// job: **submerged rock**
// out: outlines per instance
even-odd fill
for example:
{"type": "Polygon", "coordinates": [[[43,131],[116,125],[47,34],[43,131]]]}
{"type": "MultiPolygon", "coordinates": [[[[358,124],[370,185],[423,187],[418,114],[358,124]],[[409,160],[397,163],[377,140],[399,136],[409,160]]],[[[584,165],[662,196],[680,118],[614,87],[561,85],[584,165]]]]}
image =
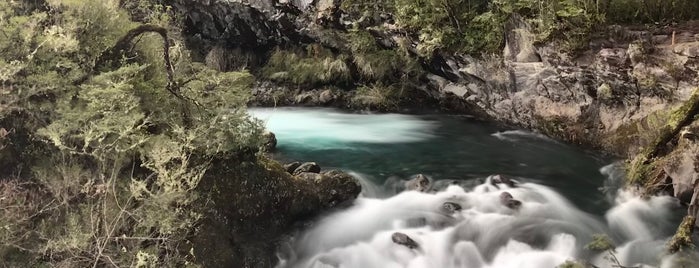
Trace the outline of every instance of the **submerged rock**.
{"type": "Polygon", "coordinates": [[[406,182],[405,183],[405,190],[410,191],[428,192],[431,188],[431,183],[430,179],[426,176],[422,174],[417,174],[410,180],[406,182]]]}
{"type": "Polygon", "coordinates": [[[521,201],[514,199],[512,195],[508,192],[502,192],[500,195],[500,203],[505,206],[511,209],[516,209],[520,208],[522,204],[521,201]]]}
{"type": "Polygon", "coordinates": [[[453,202],[444,202],[442,206],[442,210],[448,214],[452,214],[458,211],[461,211],[462,209],[461,205],[458,204],[453,202]]]}
{"type": "Polygon", "coordinates": [[[497,184],[504,184],[510,187],[515,187],[515,181],[513,180],[508,176],[497,174],[498,175],[493,175],[491,178],[491,184],[497,186],[497,184]]]}
{"type": "Polygon", "coordinates": [[[414,249],[419,247],[419,245],[411,238],[407,235],[403,233],[398,232],[394,232],[391,237],[393,242],[396,244],[405,246],[411,249],[414,249]]]}
{"type": "Polygon", "coordinates": [[[321,169],[319,165],[317,163],[313,162],[305,162],[299,166],[293,171],[293,175],[297,175],[305,172],[316,173],[320,173],[321,169]]]}

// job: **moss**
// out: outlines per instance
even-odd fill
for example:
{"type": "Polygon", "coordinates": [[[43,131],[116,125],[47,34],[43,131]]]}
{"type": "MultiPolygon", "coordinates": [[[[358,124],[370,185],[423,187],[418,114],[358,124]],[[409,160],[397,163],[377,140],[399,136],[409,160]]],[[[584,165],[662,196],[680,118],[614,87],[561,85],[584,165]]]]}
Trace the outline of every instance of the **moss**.
{"type": "Polygon", "coordinates": [[[565,262],[556,267],[559,268],[584,268],[586,267],[582,264],[576,261],[573,261],[569,260],[565,262]]]}
{"type": "Polygon", "coordinates": [[[690,248],[694,248],[694,245],[692,241],[692,235],[694,227],[696,220],[694,216],[686,215],[683,220],[679,226],[675,234],[669,242],[668,245],[668,251],[671,253],[675,253],[684,249],[690,248]]]}
{"type": "Polygon", "coordinates": [[[607,83],[604,83],[598,87],[597,90],[596,95],[597,93],[597,98],[602,100],[604,101],[608,101],[612,99],[613,95],[613,91],[611,86],[607,83]]]}
{"type": "Polygon", "coordinates": [[[586,245],[585,244],[585,249],[589,250],[598,251],[602,251],[613,250],[615,247],[613,241],[605,234],[594,234],[592,237],[592,241],[586,245]]]}
{"type": "MultiPolygon", "coordinates": [[[[669,111],[662,110],[648,116],[639,122],[634,123],[635,127],[631,127],[630,129],[635,129],[637,137],[641,140],[643,146],[634,158],[627,164],[627,183],[644,186],[644,192],[651,194],[656,192],[658,184],[662,184],[662,172],[659,167],[655,162],[661,161],[667,153],[666,144],[676,137],[679,133],[682,127],[692,122],[697,112],[699,112],[699,89],[696,89],[688,100],[682,104],[669,111]]],[[[623,133],[630,134],[623,131],[616,131],[619,133],[623,133]]],[[[627,127],[622,129],[629,130],[627,127]]]]}
{"type": "Polygon", "coordinates": [[[328,50],[323,48],[318,45],[309,45],[305,51],[282,50],[278,49],[273,52],[268,61],[261,71],[262,76],[271,80],[298,85],[309,85],[342,84],[349,83],[351,76],[346,57],[341,55],[335,56],[328,50]]]}

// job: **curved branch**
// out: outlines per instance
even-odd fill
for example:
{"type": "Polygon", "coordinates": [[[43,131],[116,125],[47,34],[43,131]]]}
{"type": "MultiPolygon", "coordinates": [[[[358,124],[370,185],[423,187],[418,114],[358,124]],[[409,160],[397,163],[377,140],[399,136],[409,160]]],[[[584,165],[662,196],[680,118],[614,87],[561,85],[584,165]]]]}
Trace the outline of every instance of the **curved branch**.
{"type": "Polygon", "coordinates": [[[168,91],[177,97],[182,99],[183,97],[178,94],[178,86],[174,79],[174,73],[173,66],[171,62],[169,49],[170,47],[170,41],[168,37],[168,31],[164,27],[146,24],[147,25],[142,25],[130,30],[121,38],[117,41],[115,45],[101,53],[101,54],[97,59],[93,68],[84,76],[74,82],[75,85],[83,83],[85,81],[91,76],[95,74],[98,67],[108,65],[115,60],[120,58],[130,50],[133,40],[141,35],[145,33],[155,33],[159,34],[163,41],[163,57],[168,81],[166,88],[168,91]]]}

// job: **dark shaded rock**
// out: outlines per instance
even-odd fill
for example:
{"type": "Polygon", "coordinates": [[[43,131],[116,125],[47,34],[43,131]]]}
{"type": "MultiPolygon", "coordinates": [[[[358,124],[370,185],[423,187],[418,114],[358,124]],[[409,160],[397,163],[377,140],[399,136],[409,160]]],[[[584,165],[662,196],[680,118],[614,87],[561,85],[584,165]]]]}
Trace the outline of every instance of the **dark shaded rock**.
{"type": "Polygon", "coordinates": [[[234,159],[222,159],[214,161],[202,180],[198,189],[202,196],[211,202],[200,202],[203,219],[192,238],[193,248],[197,257],[195,261],[205,267],[274,267],[276,260],[275,253],[279,242],[297,225],[310,219],[325,211],[352,202],[362,190],[358,181],[348,174],[337,171],[331,171],[316,175],[312,180],[294,178],[277,162],[264,158],[252,161],[238,161],[234,159]]]}
{"type": "Polygon", "coordinates": [[[430,179],[426,176],[422,174],[417,174],[410,180],[406,182],[405,183],[405,190],[410,191],[428,192],[431,188],[431,183],[430,179]]]}
{"type": "Polygon", "coordinates": [[[293,174],[296,169],[303,163],[299,162],[293,162],[284,165],[284,169],[290,174],[293,174]]]}
{"type": "Polygon", "coordinates": [[[518,209],[522,205],[521,201],[514,199],[512,195],[508,192],[502,192],[500,195],[500,203],[505,206],[511,209],[518,209]]]}
{"type": "Polygon", "coordinates": [[[271,152],[275,150],[276,148],[277,142],[276,135],[272,132],[265,132],[263,135],[264,142],[262,147],[263,151],[267,152],[271,152]]]}
{"type": "Polygon", "coordinates": [[[396,232],[397,233],[393,233],[391,237],[393,242],[399,245],[402,245],[412,249],[418,248],[419,246],[414,240],[404,233],[396,232]]]}
{"type": "Polygon", "coordinates": [[[461,205],[458,204],[453,202],[444,202],[442,206],[442,210],[448,214],[452,214],[462,209],[461,205]]]}
{"type": "Polygon", "coordinates": [[[296,168],[292,174],[297,175],[305,172],[314,173],[320,173],[321,169],[319,165],[318,165],[314,162],[305,162],[296,168]]]}
{"type": "Polygon", "coordinates": [[[348,201],[353,201],[358,196],[362,189],[360,183],[348,173],[338,170],[332,170],[321,173],[321,177],[317,178],[315,182],[320,188],[325,190],[318,194],[328,203],[328,207],[335,207],[344,204],[348,201]]]}

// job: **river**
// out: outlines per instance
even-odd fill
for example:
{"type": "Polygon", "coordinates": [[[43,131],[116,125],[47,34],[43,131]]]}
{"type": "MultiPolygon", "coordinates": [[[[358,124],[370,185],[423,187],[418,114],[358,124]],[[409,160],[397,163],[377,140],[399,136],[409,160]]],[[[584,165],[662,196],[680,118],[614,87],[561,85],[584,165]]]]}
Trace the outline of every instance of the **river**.
{"type": "Polygon", "coordinates": [[[601,267],[627,266],[632,267],[681,267],[680,262],[696,260],[696,252],[668,255],[664,253],[664,246],[681,219],[682,207],[671,197],[659,196],[643,199],[626,190],[619,189],[623,174],[614,159],[567,145],[528,131],[499,127],[465,117],[436,114],[418,115],[392,114],[358,114],[319,108],[259,108],[250,110],[278,139],[276,158],[286,161],[316,161],[323,169],[337,168],[349,172],[361,181],[364,192],[351,206],[325,216],[297,234],[279,250],[279,267],[413,267],[417,268],[440,267],[529,267],[533,268],[556,267],[568,261],[577,261],[601,267]],[[424,174],[431,183],[429,192],[403,191],[407,182],[418,174],[424,174]],[[586,248],[596,234],[607,234],[615,248],[607,251],[595,251],[586,248]],[[497,183],[504,178],[511,178],[512,183],[497,183]]]}

